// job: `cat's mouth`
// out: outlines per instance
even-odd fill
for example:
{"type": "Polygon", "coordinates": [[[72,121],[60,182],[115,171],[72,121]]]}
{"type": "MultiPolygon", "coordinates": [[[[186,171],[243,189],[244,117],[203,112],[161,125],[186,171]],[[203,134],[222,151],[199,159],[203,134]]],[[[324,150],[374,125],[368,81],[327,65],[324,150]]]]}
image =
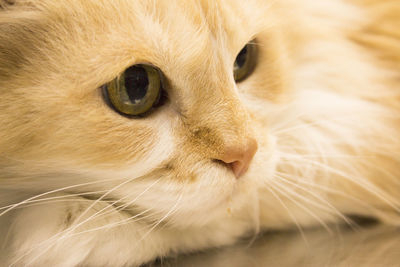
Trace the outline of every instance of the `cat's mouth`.
{"type": "MultiPolygon", "coordinates": [[[[202,214],[204,210],[207,211],[210,218],[219,213],[235,198],[235,191],[240,187],[230,165],[220,160],[201,161],[192,173],[184,172],[180,177],[181,171],[179,167],[170,163],[160,171],[160,169],[146,177],[150,180],[142,179],[139,184],[132,185],[132,190],[128,187],[121,191],[117,190],[108,191],[107,189],[96,192],[71,191],[67,193],[72,197],[78,197],[83,200],[89,202],[90,205],[94,203],[109,213],[122,213],[130,218],[134,218],[151,223],[165,216],[165,211],[175,207],[179,214],[188,214],[197,219],[197,214],[202,214]],[[196,200],[199,196],[203,196],[201,203],[196,203],[196,200]],[[169,185],[168,190],[165,190],[164,182],[169,185]],[[154,192],[157,192],[157,199],[154,198],[154,192]],[[195,203],[197,208],[193,209],[193,203],[195,203]]],[[[166,223],[173,216],[169,216],[165,220],[166,223]]]]}

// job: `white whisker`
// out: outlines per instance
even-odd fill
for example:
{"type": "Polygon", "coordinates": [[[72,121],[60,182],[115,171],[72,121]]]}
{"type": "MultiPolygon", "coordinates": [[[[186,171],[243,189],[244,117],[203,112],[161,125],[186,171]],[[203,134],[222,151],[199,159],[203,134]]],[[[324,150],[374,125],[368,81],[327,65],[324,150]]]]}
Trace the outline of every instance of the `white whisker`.
{"type": "Polygon", "coordinates": [[[271,192],[271,193],[278,201],[281,205],[287,212],[289,216],[293,221],[300,233],[305,243],[308,245],[309,243],[301,226],[297,219],[290,210],[287,206],[282,200],[277,193],[274,192],[274,188],[276,190],[275,186],[271,184],[265,186],[266,189],[271,192]]]}
{"type": "Polygon", "coordinates": [[[108,182],[112,181],[112,179],[108,179],[106,180],[101,180],[93,182],[90,182],[79,184],[68,186],[61,188],[53,190],[43,193],[39,194],[24,200],[18,203],[11,205],[4,211],[0,213],[0,217],[15,208],[30,202],[31,201],[47,195],[56,193],[79,187],[81,187],[89,185],[98,184],[104,182],[108,182]]]}
{"type": "MultiPolygon", "coordinates": [[[[39,243],[38,244],[34,246],[15,260],[11,265],[15,264],[24,257],[33,251],[33,250],[45,245],[47,243],[51,243],[44,249],[28,263],[28,265],[34,262],[51,248],[53,244],[59,241],[64,239],[69,234],[79,226],[88,221],[86,219],[78,224],[66,229],[63,231],[59,232],[48,239],[39,243]],[[55,241],[53,240],[56,239],[55,241]]],[[[86,213],[103,199],[112,192],[116,190],[122,186],[138,178],[131,178],[121,183],[109,190],[96,200],[87,208],[78,217],[75,221],[79,221],[86,213]]]]}
{"type": "Polygon", "coordinates": [[[289,192],[283,191],[287,189],[286,188],[280,184],[273,180],[270,181],[273,182],[276,187],[274,188],[278,191],[284,196],[286,197],[293,203],[297,206],[302,209],[308,214],[315,219],[326,229],[328,233],[333,234],[333,233],[329,226],[324,221],[308,208],[294,199],[288,194],[289,192]]]}
{"type": "Polygon", "coordinates": [[[400,207],[399,202],[398,202],[382,190],[370,182],[369,183],[368,179],[363,179],[347,174],[328,165],[320,163],[321,162],[311,161],[306,159],[302,159],[302,161],[307,162],[311,164],[322,168],[322,169],[338,175],[355,184],[363,188],[367,191],[379,198],[390,206],[397,211],[400,212],[400,207]]]}
{"type": "MultiPolygon", "coordinates": [[[[15,209],[20,208],[29,207],[33,205],[40,205],[44,204],[53,203],[53,201],[54,200],[58,200],[54,202],[61,202],[60,199],[64,199],[67,198],[84,196],[91,195],[95,194],[102,193],[106,192],[108,190],[102,190],[100,191],[96,191],[80,193],[64,195],[46,198],[37,199],[26,202],[26,204],[19,205],[18,207],[14,208],[15,209]]],[[[0,209],[0,210],[9,208],[14,206],[16,204],[10,204],[12,205],[5,206],[1,208],[0,209]]],[[[91,200],[86,200],[89,201],[93,201],[91,200]]]]}
{"type": "Polygon", "coordinates": [[[341,218],[349,225],[353,227],[357,225],[350,219],[342,213],[328,201],[313,191],[293,182],[288,179],[287,179],[282,176],[276,176],[277,178],[282,180],[282,181],[287,183],[295,187],[300,189],[326,204],[328,208],[317,203],[313,201],[309,202],[310,200],[293,191],[292,189],[292,192],[300,198],[307,202],[328,212],[332,213],[332,212],[337,215],[341,218]]]}

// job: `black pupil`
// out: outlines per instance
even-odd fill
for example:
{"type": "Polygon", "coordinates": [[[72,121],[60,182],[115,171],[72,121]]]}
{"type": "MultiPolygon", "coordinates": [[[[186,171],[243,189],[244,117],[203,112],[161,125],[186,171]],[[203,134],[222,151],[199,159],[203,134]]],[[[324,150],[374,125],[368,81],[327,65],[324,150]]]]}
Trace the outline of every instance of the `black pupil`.
{"type": "Polygon", "coordinates": [[[246,62],[248,49],[247,48],[247,44],[240,52],[237,57],[235,62],[238,68],[240,68],[244,66],[246,62]]]}
{"type": "Polygon", "coordinates": [[[129,98],[132,103],[135,103],[141,100],[146,96],[148,88],[149,82],[147,73],[144,68],[137,66],[132,66],[125,71],[125,85],[129,98]]]}

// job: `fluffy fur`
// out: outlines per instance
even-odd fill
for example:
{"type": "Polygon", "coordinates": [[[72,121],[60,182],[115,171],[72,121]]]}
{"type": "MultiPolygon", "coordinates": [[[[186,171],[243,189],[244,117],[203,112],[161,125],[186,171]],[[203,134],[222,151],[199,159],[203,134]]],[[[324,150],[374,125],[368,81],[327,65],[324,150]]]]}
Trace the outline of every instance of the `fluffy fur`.
{"type": "Polygon", "coordinates": [[[0,4],[0,227],[1,264],[19,266],[121,266],[136,265],[173,253],[229,244],[241,236],[267,229],[298,228],[321,224],[329,230],[331,222],[352,223],[348,215],[372,216],[386,223],[400,224],[400,56],[400,1],[387,1],[239,0],[221,1],[58,0],[2,0],[0,4]],[[168,102],[144,119],[128,119],[111,110],[104,102],[99,87],[132,65],[146,61],[160,68],[168,79],[168,102]],[[258,150],[249,169],[243,177],[236,179],[230,169],[214,161],[228,148],[243,146],[250,137],[258,141],[258,150]],[[255,38],[258,48],[258,62],[254,73],[245,81],[235,84],[232,73],[234,59],[245,44],[255,38]]]}

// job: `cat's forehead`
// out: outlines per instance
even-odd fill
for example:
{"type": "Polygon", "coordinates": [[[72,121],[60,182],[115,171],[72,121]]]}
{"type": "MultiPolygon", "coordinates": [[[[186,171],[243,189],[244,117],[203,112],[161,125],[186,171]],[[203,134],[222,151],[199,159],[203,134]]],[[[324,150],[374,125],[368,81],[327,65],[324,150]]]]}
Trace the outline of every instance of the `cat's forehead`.
{"type": "Polygon", "coordinates": [[[184,40],[190,36],[195,42],[197,37],[206,33],[210,36],[221,38],[224,33],[231,42],[239,41],[239,43],[259,29],[255,29],[261,20],[265,20],[265,11],[263,7],[269,7],[264,3],[260,5],[259,0],[240,1],[236,0],[150,0],[146,1],[134,0],[123,0],[111,1],[98,0],[94,2],[90,1],[81,1],[86,7],[84,11],[86,15],[96,19],[101,19],[102,15],[110,23],[120,22],[122,27],[127,31],[132,30],[134,35],[139,38],[138,34],[142,34],[147,37],[147,31],[156,41],[158,36],[163,37],[167,34],[171,40],[175,39],[184,40]]]}
{"type": "Polygon", "coordinates": [[[211,76],[217,72],[232,73],[232,64],[237,54],[246,43],[265,27],[265,9],[269,9],[269,4],[262,0],[241,1],[237,0],[149,0],[145,1],[139,0],[62,0],[58,1],[48,0],[19,0],[12,8],[12,21],[17,27],[13,34],[4,37],[9,40],[5,45],[10,55],[23,53],[22,58],[34,65],[28,67],[30,72],[35,71],[35,79],[52,73],[51,79],[57,82],[57,87],[61,86],[58,81],[65,80],[66,87],[71,87],[71,81],[80,88],[92,89],[113,79],[131,65],[141,63],[149,63],[161,68],[164,73],[173,77],[189,77],[188,73],[201,76],[197,80],[211,76]],[[9,46],[10,42],[18,45],[9,46]]]}
{"type": "Polygon", "coordinates": [[[260,5],[258,0],[241,1],[233,0],[222,0],[218,1],[210,0],[150,0],[146,1],[136,0],[117,0],[113,1],[97,0],[54,1],[42,0],[33,3],[45,11],[49,23],[59,30],[59,34],[68,34],[64,38],[71,34],[70,44],[75,46],[77,41],[82,43],[82,49],[85,49],[85,45],[94,47],[92,41],[97,41],[96,45],[103,46],[107,51],[104,55],[110,54],[123,60],[148,61],[165,65],[169,61],[193,64],[193,60],[198,63],[196,56],[204,58],[208,56],[212,57],[215,50],[225,50],[232,53],[233,60],[238,51],[260,30],[259,23],[264,12],[256,12],[264,5],[260,5]]]}

